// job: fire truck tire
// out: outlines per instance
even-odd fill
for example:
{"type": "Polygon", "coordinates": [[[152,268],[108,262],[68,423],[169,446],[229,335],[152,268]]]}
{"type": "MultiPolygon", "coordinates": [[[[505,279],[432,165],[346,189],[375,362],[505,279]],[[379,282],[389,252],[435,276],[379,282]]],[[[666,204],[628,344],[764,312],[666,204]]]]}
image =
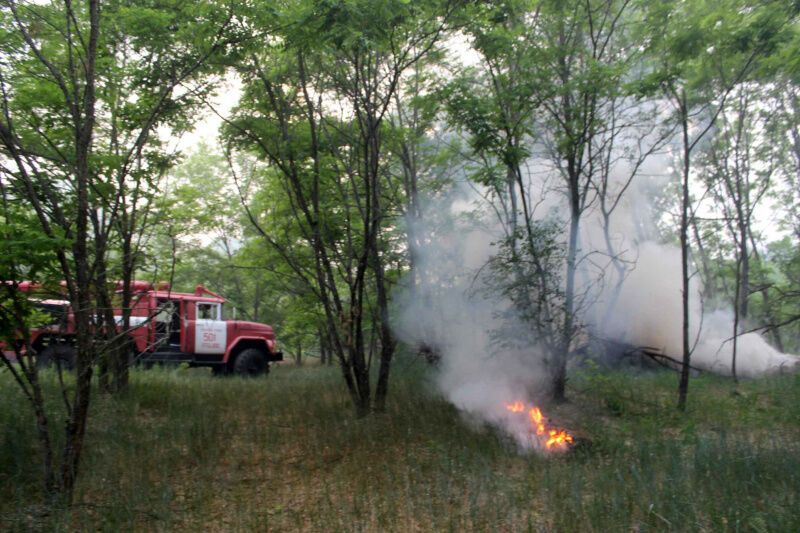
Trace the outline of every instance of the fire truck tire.
{"type": "Polygon", "coordinates": [[[63,370],[73,370],[75,361],[75,352],[72,346],[61,344],[56,344],[46,347],[37,357],[37,367],[42,368],[46,368],[54,365],[58,362],[63,370]]]}
{"type": "Polygon", "coordinates": [[[268,366],[264,352],[256,348],[248,348],[243,350],[236,356],[233,367],[234,373],[241,376],[250,377],[259,375],[268,372],[268,366]]]}

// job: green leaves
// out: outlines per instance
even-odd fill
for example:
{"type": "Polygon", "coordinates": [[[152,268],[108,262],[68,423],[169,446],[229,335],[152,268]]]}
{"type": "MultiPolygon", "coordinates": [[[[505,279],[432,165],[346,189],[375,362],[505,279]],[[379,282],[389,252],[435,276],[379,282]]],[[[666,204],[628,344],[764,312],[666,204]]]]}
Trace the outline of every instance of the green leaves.
{"type": "Polygon", "coordinates": [[[789,3],[780,1],[760,3],[754,3],[743,0],[725,0],[721,2],[698,1],[669,3],[667,10],[655,11],[649,21],[648,30],[651,36],[649,48],[651,55],[660,65],[660,69],[669,72],[672,79],[683,80],[689,87],[701,89],[717,87],[743,80],[743,76],[750,76],[780,48],[781,44],[791,41],[794,11],[789,3]]]}
{"type": "Polygon", "coordinates": [[[56,237],[52,238],[43,235],[33,212],[23,204],[19,205],[10,205],[5,203],[0,211],[0,280],[15,280],[20,281],[24,279],[38,281],[45,279],[52,279],[53,273],[56,268],[55,257],[55,251],[69,244],[68,240],[56,237]]]}

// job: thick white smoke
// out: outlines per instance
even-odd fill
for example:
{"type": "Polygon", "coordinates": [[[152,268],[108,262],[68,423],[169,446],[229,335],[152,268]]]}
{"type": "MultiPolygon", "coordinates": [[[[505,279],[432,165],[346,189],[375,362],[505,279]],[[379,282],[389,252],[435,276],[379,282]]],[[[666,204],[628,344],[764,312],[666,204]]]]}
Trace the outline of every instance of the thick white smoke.
{"type": "MultiPolygon", "coordinates": [[[[603,308],[609,299],[603,299],[599,306],[606,319],[601,334],[608,338],[634,345],[652,347],[676,359],[682,358],[682,312],[680,266],[680,251],[677,247],[646,242],[638,247],[639,253],[635,267],[625,280],[614,309],[603,308]]],[[[691,289],[690,308],[690,325],[692,353],[692,366],[724,375],[731,375],[733,348],[733,312],[729,309],[719,309],[703,312],[700,304],[699,287],[695,286],[691,289]]],[[[798,356],[781,353],[773,348],[757,332],[738,335],[736,365],[737,375],[744,377],[756,377],[770,373],[793,370],[800,362],[798,356]]]]}
{"type": "MultiPolygon", "coordinates": [[[[399,338],[413,346],[428,346],[442,355],[438,385],[449,400],[459,408],[487,422],[502,426],[524,447],[538,446],[523,418],[509,416],[506,404],[515,400],[534,401],[543,395],[548,379],[543,354],[531,332],[531,327],[514,315],[513,305],[485,284],[487,262],[498,250],[495,244],[505,236],[500,223],[480,195],[463,190],[448,199],[430,204],[423,224],[409,228],[421,245],[417,253],[418,278],[397,296],[394,328],[399,338]]],[[[682,354],[682,325],[680,251],[676,246],[653,243],[641,217],[650,215],[641,188],[630,191],[631,197],[615,215],[614,240],[628,262],[628,273],[617,295],[613,280],[599,283],[595,272],[583,273],[585,305],[579,318],[586,327],[584,338],[596,336],[633,345],[653,347],[678,360],[682,354]]],[[[732,319],[730,311],[718,310],[704,314],[699,301],[699,286],[691,289],[691,337],[697,340],[692,359],[693,366],[723,374],[731,373],[732,319]]],[[[738,337],[737,371],[740,376],[752,377],[797,367],[800,358],[775,351],[756,333],[738,337]]],[[[599,222],[589,214],[582,224],[581,255],[589,258],[594,250],[605,251],[599,222]]]]}
{"type": "Polygon", "coordinates": [[[484,421],[501,426],[524,448],[540,446],[540,442],[531,435],[529,421],[523,416],[513,416],[506,408],[507,402],[528,401],[540,397],[547,379],[542,355],[527,325],[515,317],[511,304],[484,283],[486,263],[497,251],[494,243],[503,238],[503,232],[490,216],[479,216],[466,211],[468,192],[429,206],[427,223],[410,228],[423,244],[416,267],[420,273],[416,286],[408,287],[395,300],[396,308],[394,326],[397,336],[412,346],[427,346],[441,354],[441,370],[438,375],[438,384],[448,399],[460,409],[484,421]]]}
{"type": "MultiPolygon", "coordinates": [[[[627,191],[611,219],[611,233],[614,237],[615,252],[627,263],[624,281],[618,293],[613,268],[608,268],[602,273],[605,283],[597,284],[592,309],[581,318],[595,335],[611,340],[637,346],[651,347],[674,359],[682,360],[682,301],[681,252],[678,246],[654,241],[658,236],[654,221],[657,216],[653,209],[653,198],[666,186],[669,179],[669,157],[652,157],[639,170],[640,174],[627,191]]],[[[701,298],[702,287],[699,276],[691,275],[689,318],[693,367],[725,375],[732,375],[733,333],[734,316],[731,307],[704,309],[701,298]]],[[[800,357],[781,353],[773,348],[757,333],[740,334],[737,338],[736,373],[741,377],[756,377],[766,374],[793,370],[800,365],[800,357]]],[[[589,212],[582,224],[583,254],[592,254],[594,250],[604,250],[600,222],[595,212],[589,212]]],[[[619,162],[612,180],[629,174],[624,162],[619,162]]]]}

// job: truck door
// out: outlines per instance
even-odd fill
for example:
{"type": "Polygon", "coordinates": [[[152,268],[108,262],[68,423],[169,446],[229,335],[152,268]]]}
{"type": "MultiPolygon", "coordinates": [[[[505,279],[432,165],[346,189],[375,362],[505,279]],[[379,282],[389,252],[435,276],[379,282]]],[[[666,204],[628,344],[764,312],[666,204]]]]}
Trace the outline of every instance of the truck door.
{"type": "Polygon", "coordinates": [[[199,354],[211,354],[220,355],[225,353],[227,337],[227,325],[221,316],[221,304],[213,302],[196,302],[196,315],[194,337],[194,353],[199,354]]]}
{"type": "Polygon", "coordinates": [[[187,303],[180,300],[171,300],[158,298],[152,325],[154,332],[156,350],[179,351],[182,345],[181,310],[181,306],[187,303]]]}

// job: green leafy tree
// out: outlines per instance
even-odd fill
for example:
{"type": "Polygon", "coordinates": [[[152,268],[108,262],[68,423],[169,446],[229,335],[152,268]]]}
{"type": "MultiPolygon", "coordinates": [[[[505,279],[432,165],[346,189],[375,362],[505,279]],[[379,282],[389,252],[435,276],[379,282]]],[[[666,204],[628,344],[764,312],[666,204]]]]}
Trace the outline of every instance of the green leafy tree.
{"type": "MultiPolygon", "coordinates": [[[[78,472],[89,407],[92,367],[96,354],[92,333],[92,318],[97,309],[92,293],[90,234],[92,165],[90,158],[96,119],[97,94],[96,90],[100,32],[100,3],[93,0],[80,5],[22,5],[12,1],[3,3],[3,39],[5,60],[0,78],[3,112],[0,130],[3,154],[11,163],[5,169],[7,199],[12,197],[31,205],[45,237],[58,244],[54,250],[73,310],[76,331],[75,348],[76,383],[72,397],[64,396],[67,414],[60,475],[56,476],[51,439],[46,435],[47,421],[39,421],[40,441],[44,450],[45,492],[52,498],[62,494],[69,502],[78,472]]],[[[44,412],[41,393],[30,398],[38,419],[44,412]]],[[[31,365],[25,374],[31,387],[37,390],[36,367],[31,365]]],[[[16,314],[18,328],[29,326],[20,314],[16,314]]]]}
{"type": "Polygon", "coordinates": [[[734,288],[732,297],[734,313],[732,336],[732,375],[737,380],[736,369],[738,337],[748,326],[751,291],[751,272],[752,256],[756,249],[753,222],[756,209],[768,193],[776,165],[767,148],[761,144],[767,139],[758,133],[763,130],[763,124],[759,119],[759,112],[754,103],[760,100],[761,91],[754,85],[739,85],[729,100],[727,112],[720,115],[717,121],[717,132],[697,158],[698,165],[716,206],[723,216],[724,225],[733,244],[734,268],[734,288]]]}
{"type": "Polygon", "coordinates": [[[582,253],[579,241],[581,220],[587,212],[599,208],[605,225],[607,254],[617,271],[619,285],[627,269],[613,245],[609,234],[610,218],[644,160],[664,142],[665,134],[651,137],[652,111],[640,112],[626,80],[641,59],[641,51],[631,43],[642,12],[633,1],[569,2],[537,2],[517,1],[477,5],[465,28],[474,38],[473,46],[482,56],[481,68],[469,70],[452,84],[447,91],[449,118],[468,133],[472,149],[482,163],[473,174],[472,178],[490,191],[508,238],[503,256],[520,267],[496,270],[507,273],[509,286],[533,291],[526,297],[513,298],[526,317],[539,316],[531,323],[547,353],[552,376],[552,393],[555,399],[564,400],[567,362],[579,327],[585,289],[577,289],[576,277],[582,253]],[[533,210],[546,194],[563,195],[568,209],[563,256],[546,243],[551,239],[542,234],[558,229],[533,210]],[[544,185],[529,175],[524,166],[533,160],[542,163],[542,155],[532,155],[537,148],[554,170],[544,185]],[[612,175],[619,172],[623,140],[637,146],[626,158],[632,168],[620,185],[612,184],[612,175]],[[563,257],[565,276],[552,275],[552,262],[563,257]],[[544,249],[554,253],[544,258],[544,249]]]}
{"type": "Polygon", "coordinates": [[[272,29],[275,45],[249,51],[239,68],[246,85],[238,116],[227,127],[232,141],[254,154],[269,167],[262,174],[287,196],[289,212],[300,240],[274,233],[251,208],[248,215],[261,236],[277,251],[322,303],[326,318],[328,337],[359,415],[366,415],[373,405],[370,381],[370,337],[364,333],[373,327],[380,351],[375,398],[376,410],[384,407],[395,344],[388,322],[389,290],[385,252],[392,246],[384,227],[390,212],[386,206],[385,179],[386,151],[383,146],[385,123],[403,74],[428,53],[443,35],[444,25],[455,4],[395,2],[325,2],[301,1],[285,6],[278,18],[286,23],[277,29],[255,17],[255,23],[272,29]],[[334,106],[342,106],[336,117],[334,106]]]}
{"type": "Polygon", "coordinates": [[[681,138],[679,150],[681,185],[680,239],[682,254],[682,295],[683,305],[682,348],[682,367],[678,393],[678,408],[685,409],[688,391],[692,345],[689,320],[690,278],[690,249],[689,232],[694,207],[691,202],[690,191],[694,154],[700,143],[713,128],[722,112],[733,89],[753,75],[762,60],[773,52],[783,36],[789,19],[797,8],[785,2],[771,2],[755,6],[736,0],[728,2],[673,2],[653,5],[648,16],[652,73],[644,79],[643,86],[660,87],[672,107],[681,138]]]}
{"type": "MultiPolygon", "coordinates": [[[[213,2],[190,8],[204,15],[195,22],[186,5],[165,0],[140,11],[138,2],[27,2],[9,0],[1,3],[0,120],[0,147],[5,163],[1,169],[5,201],[23,203],[33,214],[43,237],[53,243],[52,254],[71,306],[75,327],[74,341],[61,348],[75,361],[76,381],[70,392],[62,386],[66,415],[64,448],[56,468],[50,439],[40,438],[45,454],[45,490],[49,498],[70,502],[81,458],[89,408],[94,363],[100,363],[103,388],[123,389],[127,382],[127,345],[117,330],[111,303],[117,274],[123,279],[123,327],[128,328],[131,277],[138,257],[135,244],[140,234],[154,180],[170,162],[156,136],[157,127],[186,128],[188,113],[201,102],[194,94],[207,90],[204,85],[195,89],[190,82],[205,74],[209,58],[224,51],[224,44],[234,38],[225,31],[231,22],[230,11],[213,2]],[[107,378],[109,355],[115,378],[111,383],[107,378]],[[120,269],[111,263],[121,256],[120,269]]],[[[18,312],[15,328],[21,331],[29,326],[18,312]]],[[[16,257],[19,272],[29,271],[24,257],[16,257]]],[[[35,364],[26,375],[31,388],[37,372],[35,364]]]]}

